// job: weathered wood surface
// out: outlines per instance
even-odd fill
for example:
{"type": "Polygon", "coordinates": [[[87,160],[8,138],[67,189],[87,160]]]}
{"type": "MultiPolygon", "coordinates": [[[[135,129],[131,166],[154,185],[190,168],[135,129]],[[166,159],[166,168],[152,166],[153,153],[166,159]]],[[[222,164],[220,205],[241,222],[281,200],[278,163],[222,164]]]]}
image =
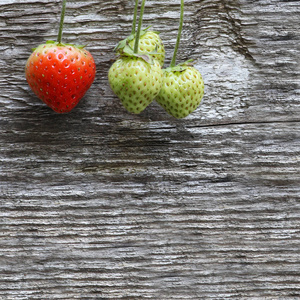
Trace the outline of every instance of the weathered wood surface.
{"type": "MultiPolygon", "coordinates": [[[[24,65],[32,47],[56,36],[61,1],[27,0],[1,0],[0,5],[0,149],[0,299],[26,300],[31,299],[299,299],[300,295],[300,144],[299,113],[300,1],[261,0],[257,1],[187,0],[183,38],[178,59],[195,58],[206,83],[206,94],[200,108],[185,120],[172,120],[155,102],[141,115],[128,115],[108,87],[107,74],[113,55],[112,50],[118,40],[126,36],[130,29],[133,1],[113,0],[68,1],[64,38],[68,42],[87,43],[97,63],[97,79],[80,105],[69,115],[56,115],[33,95],[24,79],[24,65]]],[[[154,29],[159,30],[167,48],[167,61],[171,58],[178,25],[178,1],[149,0],[146,8],[144,25],[155,24],[154,29]]]]}

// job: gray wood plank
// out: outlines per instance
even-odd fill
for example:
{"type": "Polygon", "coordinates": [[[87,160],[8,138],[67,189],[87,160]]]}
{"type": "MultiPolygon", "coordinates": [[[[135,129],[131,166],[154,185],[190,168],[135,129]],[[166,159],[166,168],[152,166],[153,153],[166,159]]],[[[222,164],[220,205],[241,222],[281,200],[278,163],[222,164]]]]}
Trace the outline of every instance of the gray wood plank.
{"type": "MultiPolygon", "coordinates": [[[[133,1],[68,1],[64,35],[66,41],[87,44],[97,63],[97,76],[93,86],[75,110],[66,115],[55,114],[33,95],[24,78],[24,66],[32,47],[56,36],[61,1],[32,0],[28,1],[2,0],[0,4],[0,288],[0,300],[68,299],[300,299],[300,201],[299,54],[299,23],[300,1],[264,0],[260,1],[186,0],[185,24],[177,61],[193,58],[206,83],[206,94],[200,107],[185,120],[176,120],[170,117],[154,101],[141,115],[132,115],[126,112],[108,86],[107,73],[114,57],[112,50],[116,43],[129,33],[133,1]]],[[[149,0],[146,7],[144,25],[160,31],[166,47],[168,64],[176,38],[179,14],[178,1],[149,0]]]]}

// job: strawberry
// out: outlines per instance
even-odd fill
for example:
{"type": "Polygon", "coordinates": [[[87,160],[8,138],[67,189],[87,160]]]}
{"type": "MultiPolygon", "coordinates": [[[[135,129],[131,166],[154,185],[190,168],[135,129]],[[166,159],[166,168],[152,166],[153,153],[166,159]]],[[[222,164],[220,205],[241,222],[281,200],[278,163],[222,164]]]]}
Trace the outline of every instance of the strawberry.
{"type": "Polygon", "coordinates": [[[83,46],[77,46],[69,44],[62,44],[61,37],[66,1],[64,1],[63,5],[60,30],[59,33],[58,42],[50,41],[40,45],[35,49],[28,59],[25,68],[25,73],[26,79],[30,87],[39,98],[57,113],[65,113],[69,112],[75,107],[91,86],[95,78],[96,68],[94,60],[89,51],[85,50],[83,46]]]}
{"type": "MultiPolygon", "coordinates": [[[[164,45],[160,37],[158,32],[143,30],[140,37],[139,43],[139,47],[138,49],[140,53],[144,53],[145,54],[149,53],[152,57],[157,59],[162,67],[164,65],[165,55],[165,50],[164,45]]],[[[135,37],[130,41],[129,42],[129,46],[133,48],[134,46],[135,41],[135,37]]]]}
{"type": "MultiPolygon", "coordinates": [[[[147,30],[152,26],[150,26],[140,32],[138,51],[144,54],[150,55],[150,57],[155,58],[159,61],[160,65],[163,66],[165,58],[165,50],[164,45],[159,35],[159,32],[151,31],[147,30]]],[[[135,44],[136,34],[136,24],[138,4],[139,0],[135,0],[135,7],[133,21],[131,34],[126,38],[118,43],[119,44],[115,47],[115,51],[119,54],[122,55],[124,48],[128,46],[133,49],[135,44]]]]}
{"type": "Polygon", "coordinates": [[[164,75],[163,84],[159,94],[156,99],[156,100],[168,113],[176,118],[184,118],[194,111],[199,106],[204,94],[204,83],[201,75],[198,70],[191,66],[190,60],[184,63],[179,64],[175,66],[177,52],[178,50],[183,24],[184,4],[184,0],[181,0],[181,9],[180,22],[177,40],[173,56],[170,67],[162,71],[164,75]]]}
{"type": "Polygon", "coordinates": [[[153,100],[158,94],[161,88],[163,75],[162,72],[161,67],[158,61],[154,59],[152,64],[149,63],[142,58],[137,56],[123,56],[116,61],[110,68],[108,76],[110,85],[115,94],[119,97],[123,105],[129,112],[138,114],[144,110],[153,100]]]}
{"type": "Polygon", "coordinates": [[[163,75],[160,62],[148,54],[139,53],[138,49],[141,30],[143,11],[144,13],[145,0],[143,0],[141,8],[140,18],[135,40],[134,49],[127,45],[122,48],[121,56],[111,67],[108,74],[108,77],[111,88],[121,101],[123,105],[129,112],[137,114],[143,111],[153,100],[158,94],[161,88],[163,75]]]}
{"type": "Polygon", "coordinates": [[[56,112],[61,113],[65,113],[71,111],[85,94],[92,84],[95,78],[96,68],[94,60],[90,52],[80,47],[58,43],[50,43],[48,42],[37,47],[28,59],[25,69],[26,78],[29,85],[35,94],[52,109],[56,112]]]}
{"type": "MultiPolygon", "coordinates": [[[[161,66],[165,65],[164,64],[165,58],[165,50],[164,45],[160,37],[158,32],[152,31],[148,31],[146,27],[146,29],[142,30],[140,36],[138,48],[138,52],[142,54],[146,54],[153,58],[158,60],[161,66]]],[[[119,43],[115,49],[115,51],[121,55],[123,54],[124,48],[129,46],[133,50],[136,38],[136,34],[131,34],[131,35],[119,43]]]]}
{"type": "Polygon", "coordinates": [[[201,75],[197,69],[188,65],[182,65],[174,68],[171,68],[164,70],[163,84],[159,94],[156,98],[156,101],[171,115],[176,118],[183,118],[187,116],[196,109],[199,105],[203,97],[204,93],[204,83],[201,75]]]}

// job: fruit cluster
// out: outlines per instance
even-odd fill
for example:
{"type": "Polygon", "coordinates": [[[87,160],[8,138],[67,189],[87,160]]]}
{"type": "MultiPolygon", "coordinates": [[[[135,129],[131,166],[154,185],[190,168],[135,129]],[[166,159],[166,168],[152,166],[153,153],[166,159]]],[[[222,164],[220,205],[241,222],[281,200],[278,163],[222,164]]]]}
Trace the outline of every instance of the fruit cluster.
{"type": "MultiPolygon", "coordinates": [[[[204,83],[201,75],[197,69],[193,67],[190,61],[175,65],[176,57],[180,40],[183,23],[184,5],[184,0],[181,0],[181,6],[180,23],[176,45],[170,67],[163,69],[165,58],[165,49],[158,32],[152,31],[148,28],[141,30],[143,16],[146,1],[142,0],[137,31],[136,26],[138,6],[138,0],[136,0],[131,35],[118,43],[115,49],[118,57],[109,70],[108,75],[109,84],[113,91],[118,97],[125,108],[132,113],[139,114],[155,99],[169,114],[176,118],[185,118],[199,106],[204,94],[204,83]]],[[[61,38],[66,5],[66,0],[63,0],[63,6],[61,16],[60,27],[57,42],[49,41],[37,47],[27,61],[25,69],[26,78],[30,87],[39,98],[55,111],[59,113],[65,113],[72,110],[89,89],[95,79],[96,67],[93,57],[84,47],[62,43],[61,38]]]]}

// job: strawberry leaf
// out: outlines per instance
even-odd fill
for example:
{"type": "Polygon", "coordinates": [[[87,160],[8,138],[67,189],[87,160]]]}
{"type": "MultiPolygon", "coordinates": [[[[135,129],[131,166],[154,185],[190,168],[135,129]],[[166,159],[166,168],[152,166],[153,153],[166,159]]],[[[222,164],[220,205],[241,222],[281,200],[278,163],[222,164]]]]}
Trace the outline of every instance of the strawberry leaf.
{"type": "Polygon", "coordinates": [[[156,45],[155,50],[150,52],[147,52],[148,55],[161,55],[164,53],[158,53],[158,47],[156,43],[156,45]]]}
{"type": "Polygon", "coordinates": [[[185,71],[188,67],[193,66],[193,59],[189,59],[191,60],[188,60],[175,66],[176,67],[169,67],[163,70],[166,72],[181,72],[185,71]]]}
{"type": "Polygon", "coordinates": [[[147,62],[147,63],[152,64],[154,63],[153,58],[147,53],[134,53],[134,50],[128,45],[126,45],[123,49],[121,55],[131,57],[137,57],[142,59],[147,62]]]}
{"type": "Polygon", "coordinates": [[[152,64],[154,63],[152,57],[147,54],[135,54],[133,55],[142,59],[147,62],[147,63],[152,64]]]}
{"type": "Polygon", "coordinates": [[[130,46],[126,44],[124,48],[122,50],[122,54],[126,55],[127,56],[133,56],[134,52],[134,51],[130,46]]]}
{"type": "Polygon", "coordinates": [[[132,34],[131,35],[124,39],[120,41],[114,49],[114,51],[123,50],[126,45],[136,37],[134,36],[136,35],[132,34]]]}
{"type": "Polygon", "coordinates": [[[147,27],[146,28],[141,30],[140,36],[142,36],[146,34],[148,30],[148,29],[152,27],[152,25],[151,25],[147,27]]]}
{"type": "MultiPolygon", "coordinates": [[[[131,41],[135,39],[136,35],[137,34],[132,34],[127,37],[119,42],[114,49],[115,52],[118,52],[120,50],[122,51],[131,41]]],[[[152,25],[149,26],[145,28],[146,29],[141,30],[140,36],[141,36],[145,35],[148,31],[148,29],[152,27],[152,25]]],[[[159,34],[159,32],[154,31],[154,33],[159,34]]],[[[153,54],[155,54],[154,52],[153,54]]]]}
{"type": "Polygon", "coordinates": [[[53,44],[59,46],[63,46],[61,47],[68,46],[75,47],[79,49],[83,49],[88,45],[80,45],[68,43],[61,43],[49,40],[49,41],[46,42],[46,44],[53,44]]]}

